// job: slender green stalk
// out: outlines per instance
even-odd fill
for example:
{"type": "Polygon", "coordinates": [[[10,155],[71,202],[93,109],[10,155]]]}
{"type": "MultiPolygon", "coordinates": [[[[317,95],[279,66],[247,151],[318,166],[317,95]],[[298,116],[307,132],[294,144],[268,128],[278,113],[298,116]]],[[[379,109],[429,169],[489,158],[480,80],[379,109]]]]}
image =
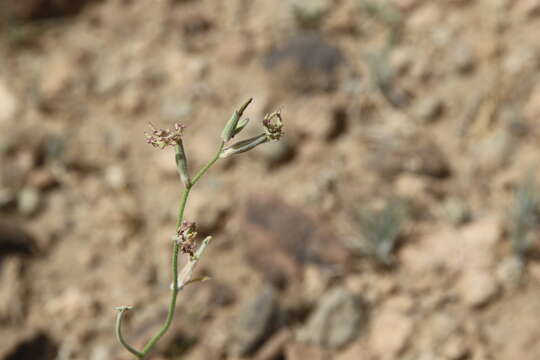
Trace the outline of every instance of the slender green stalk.
{"type": "Polygon", "coordinates": [[[131,308],[126,306],[117,308],[118,312],[116,326],[116,335],[119,341],[125,348],[139,359],[144,359],[159,340],[169,329],[174,317],[178,292],[187,285],[192,283],[206,280],[207,278],[192,279],[193,272],[200,258],[211,240],[210,236],[204,239],[195,251],[196,244],[191,241],[195,233],[184,230],[184,226],[196,225],[192,223],[184,223],[184,214],[190,192],[193,187],[221,157],[225,157],[247,151],[270,140],[278,140],[283,134],[281,116],[279,112],[268,114],[263,118],[264,133],[254,138],[238,142],[224,150],[225,144],[241,131],[248,124],[248,119],[241,118],[246,107],[251,103],[252,99],[248,99],[233,115],[222,132],[222,140],[214,157],[190,180],[187,163],[187,159],[182,140],[184,125],[177,123],[172,131],[168,129],[157,129],[151,124],[152,133],[145,133],[147,143],[157,148],[162,149],[168,146],[174,146],[176,163],[180,179],[185,187],[180,200],[179,205],[176,226],[176,234],[173,240],[171,297],[165,322],[157,332],[146,344],[140,352],[128,344],[123,337],[121,330],[122,326],[123,313],[131,308]],[[178,270],[178,257],[180,251],[191,255],[180,274],[178,270]]]}
{"type": "Polygon", "coordinates": [[[123,337],[121,329],[121,327],[123,316],[126,311],[130,309],[130,307],[124,306],[122,307],[117,308],[118,312],[117,315],[115,331],[116,332],[116,336],[120,343],[130,352],[139,358],[142,358],[143,354],[132,347],[127,343],[123,337]]]}
{"type": "Polygon", "coordinates": [[[223,151],[224,146],[224,142],[221,142],[221,143],[215,156],[209,163],[198,172],[192,180],[192,186],[196,184],[200,179],[209,169],[217,160],[219,160],[222,149],[223,151]]]}
{"type": "MultiPolygon", "coordinates": [[[[171,325],[174,317],[178,292],[178,262],[179,244],[175,241],[173,246],[172,269],[173,284],[171,298],[168,310],[168,314],[164,324],[160,329],[148,342],[144,347],[140,354],[134,353],[139,359],[143,359],[165,333],[167,332],[171,325]]],[[[219,156],[224,146],[222,141],[214,158],[207,163],[195,176],[189,184],[185,188],[180,202],[176,226],[176,231],[178,231],[181,227],[187,202],[190,192],[193,187],[206,173],[219,158],[219,156]]]]}

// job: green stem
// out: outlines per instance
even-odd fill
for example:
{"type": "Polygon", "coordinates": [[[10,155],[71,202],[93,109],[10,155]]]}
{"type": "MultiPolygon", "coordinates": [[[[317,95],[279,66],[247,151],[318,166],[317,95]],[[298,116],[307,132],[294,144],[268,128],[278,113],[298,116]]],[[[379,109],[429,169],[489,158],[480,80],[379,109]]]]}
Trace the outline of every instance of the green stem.
{"type": "Polygon", "coordinates": [[[130,352],[139,358],[143,357],[143,353],[140,352],[135,349],[128,344],[123,337],[121,329],[122,327],[122,321],[124,313],[130,308],[128,307],[119,307],[121,308],[117,308],[118,312],[117,315],[115,331],[116,332],[116,336],[120,343],[130,352]]]}
{"type": "MultiPolygon", "coordinates": [[[[164,324],[160,329],[148,342],[140,353],[131,351],[140,359],[143,359],[159,340],[168,330],[172,323],[174,316],[178,291],[178,260],[179,246],[178,242],[174,241],[172,261],[172,267],[173,287],[167,317],[164,324]]],[[[194,185],[199,181],[219,158],[219,156],[225,144],[221,142],[220,146],[214,158],[203,167],[195,176],[192,180],[185,188],[180,202],[176,226],[176,232],[180,229],[184,216],[184,214],[189,194],[194,185]]]]}

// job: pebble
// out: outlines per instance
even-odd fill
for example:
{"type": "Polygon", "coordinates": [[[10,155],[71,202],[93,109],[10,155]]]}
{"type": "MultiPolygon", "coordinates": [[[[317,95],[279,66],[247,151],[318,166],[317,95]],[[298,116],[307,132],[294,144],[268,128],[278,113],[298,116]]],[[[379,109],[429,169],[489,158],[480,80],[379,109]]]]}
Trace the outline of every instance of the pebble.
{"type": "Polygon", "coordinates": [[[285,360],[303,360],[307,359],[314,360],[323,360],[328,358],[325,355],[322,350],[316,347],[304,344],[296,343],[291,343],[286,347],[285,352],[285,360]]]}
{"type": "Polygon", "coordinates": [[[345,346],[355,339],[358,335],[361,328],[366,320],[366,315],[358,300],[351,294],[343,288],[335,288],[322,297],[313,313],[310,316],[306,324],[299,332],[299,339],[304,342],[319,346],[324,348],[337,349],[345,346]]]}
{"type": "Polygon", "coordinates": [[[458,287],[460,297],[466,305],[473,308],[485,305],[498,295],[499,291],[499,288],[495,278],[491,273],[486,270],[480,269],[471,269],[462,274],[458,287]]]}
{"type": "Polygon", "coordinates": [[[417,112],[420,119],[426,123],[431,123],[435,121],[443,114],[444,110],[444,103],[440,97],[434,96],[427,96],[418,104],[418,108],[417,112]]]}
{"type": "Polygon", "coordinates": [[[524,261],[515,256],[508,256],[501,261],[498,265],[496,270],[496,274],[497,278],[503,287],[508,288],[515,288],[519,283],[522,277],[524,269],[524,261]]]}
{"type": "Polygon", "coordinates": [[[413,328],[413,322],[410,317],[403,314],[392,309],[384,309],[381,313],[376,315],[373,321],[370,338],[370,343],[373,351],[383,358],[395,358],[403,351],[411,335],[413,328]]]}
{"type": "Polygon", "coordinates": [[[112,189],[119,190],[127,187],[127,177],[125,171],[123,167],[119,165],[113,165],[108,167],[105,171],[105,181],[112,189]]]}
{"type": "Polygon", "coordinates": [[[318,35],[314,34],[303,34],[289,39],[267,55],[265,61],[265,67],[271,75],[271,84],[280,84],[280,88],[286,88],[301,94],[308,92],[325,92],[337,89],[340,68],[344,65],[344,54],[340,49],[318,35]]]}
{"type": "Polygon", "coordinates": [[[475,60],[473,51],[471,47],[467,44],[463,42],[459,42],[453,49],[451,53],[451,58],[453,62],[453,65],[456,71],[463,74],[470,72],[474,68],[475,64],[475,60]]]}
{"type": "Polygon", "coordinates": [[[40,192],[36,189],[31,187],[27,187],[20,190],[17,196],[17,200],[18,210],[22,215],[27,216],[31,216],[35,214],[38,210],[40,206],[41,200],[40,192]]]}
{"type": "Polygon", "coordinates": [[[310,0],[312,1],[295,0],[292,5],[296,19],[300,24],[302,26],[308,28],[314,28],[319,26],[324,17],[329,11],[332,5],[330,0],[310,0]]]}
{"type": "Polygon", "coordinates": [[[229,353],[234,356],[245,356],[253,353],[270,337],[278,325],[279,312],[278,297],[275,291],[270,287],[265,287],[254,297],[249,299],[241,305],[232,324],[231,331],[231,336],[229,348],[229,353]]]}
{"type": "Polygon", "coordinates": [[[8,123],[12,120],[15,115],[17,111],[18,106],[17,99],[0,78],[0,125],[8,123]]]}

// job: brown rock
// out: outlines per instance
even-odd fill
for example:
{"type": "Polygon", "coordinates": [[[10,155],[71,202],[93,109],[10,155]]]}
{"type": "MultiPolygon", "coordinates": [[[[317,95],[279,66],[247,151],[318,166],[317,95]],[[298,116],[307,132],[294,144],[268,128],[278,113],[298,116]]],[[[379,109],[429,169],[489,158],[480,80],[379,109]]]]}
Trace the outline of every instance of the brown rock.
{"type": "Polygon", "coordinates": [[[324,360],[328,358],[321,349],[316,347],[303,344],[295,343],[291,343],[286,347],[285,354],[285,360],[303,360],[307,359],[312,360],[324,360]]]}
{"type": "Polygon", "coordinates": [[[28,305],[25,300],[25,285],[22,276],[22,268],[23,270],[21,259],[17,258],[8,258],[1,262],[0,263],[0,321],[22,321],[24,314],[24,308],[28,305]]]}
{"type": "Polygon", "coordinates": [[[316,308],[309,318],[306,324],[301,330],[298,337],[304,342],[310,343],[324,348],[337,349],[345,346],[355,339],[364,324],[365,320],[364,310],[358,300],[349,292],[341,288],[336,288],[323,296],[320,300],[316,308]]]}
{"type": "Polygon", "coordinates": [[[8,1],[0,3],[0,17],[11,20],[30,20],[57,17],[72,15],[80,11],[86,4],[91,2],[93,0],[25,0],[21,1],[8,1]]]}
{"type": "Polygon", "coordinates": [[[266,278],[279,285],[285,285],[288,280],[301,278],[303,265],[311,262],[342,265],[346,263],[350,253],[312,216],[300,209],[287,205],[276,198],[266,197],[253,197],[247,203],[243,217],[243,232],[248,240],[246,255],[248,262],[263,274],[266,278]]]}
{"type": "Polygon", "coordinates": [[[243,356],[251,354],[255,351],[269,338],[279,325],[279,308],[276,292],[270,287],[266,287],[255,297],[242,304],[232,324],[231,331],[231,337],[229,349],[230,354],[236,356],[243,356]]]}
{"type": "Polygon", "coordinates": [[[385,309],[382,313],[378,314],[374,317],[371,332],[370,341],[372,349],[383,358],[391,358],[395,357],[403,351],[411,335],[413,328],[413,323],[410,317],[404,315],[392,309],[385,309]]]}
{"type": "Polygon", "coordinates": [[[304,34],[290,39],[272,51],[266,56],[265,63],[265,67],[270,73],[272,83],[279,83],[280,87],[284,87],[301,93],[306,92],[321,92],[333,90],[337,87],[337,83],[339,74],[339,70],[344,61],[344,56],[340,49],[329,43],[318,35],[314,34],[304,34]]]}
{"type": "Polygon", "coordinates": [[[465,272],[461,278],[458,288],[460,296],[465,304],[471,307],[478,307],[484,305],[494,298],[498,294],[499,288],[494,275],[490,272],[478,269],[472,269],[465,272]]]}

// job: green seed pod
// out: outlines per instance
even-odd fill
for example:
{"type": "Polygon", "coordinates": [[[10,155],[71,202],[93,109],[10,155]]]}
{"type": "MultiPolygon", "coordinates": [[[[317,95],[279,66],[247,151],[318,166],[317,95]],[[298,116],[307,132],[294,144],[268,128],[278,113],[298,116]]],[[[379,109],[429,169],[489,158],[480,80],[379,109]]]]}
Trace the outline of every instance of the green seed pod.
{"type": "Polygon", "coordinates": [[[247,125],[249,123],[250,119],[248,118],[243,118],[239,120],[239,121],[234,132],[233,133],[232,138],[242,131],[247,125]]]}
{"type": "Polygon", "coordinates": [[[191,182],[188,171],[187,160],[182,141],[179,141],[175,147],[175,158],[178,172],[181,180],[187,189],[191,184],[191,182]]]}
{"type": "Polygon", "coordinates": [[[225,126],[222,132],[221,139],[222,137],[223,142],[228,142],[235,134],[237,127],[239,121],[244,112],[248,105],[252,102],[253,98],[249,98],[237,111],[236,109],[233,114],[225,126]]]}
{"type": "Polygon", "coordinates": [[[250,150],[261,144],[268,142],[269,140],[264,133],[246,140],[240,141],[224,149],[220,154],[220,158],[225,158],[230,156],[236,154],[242,153],[250,150]]]}

